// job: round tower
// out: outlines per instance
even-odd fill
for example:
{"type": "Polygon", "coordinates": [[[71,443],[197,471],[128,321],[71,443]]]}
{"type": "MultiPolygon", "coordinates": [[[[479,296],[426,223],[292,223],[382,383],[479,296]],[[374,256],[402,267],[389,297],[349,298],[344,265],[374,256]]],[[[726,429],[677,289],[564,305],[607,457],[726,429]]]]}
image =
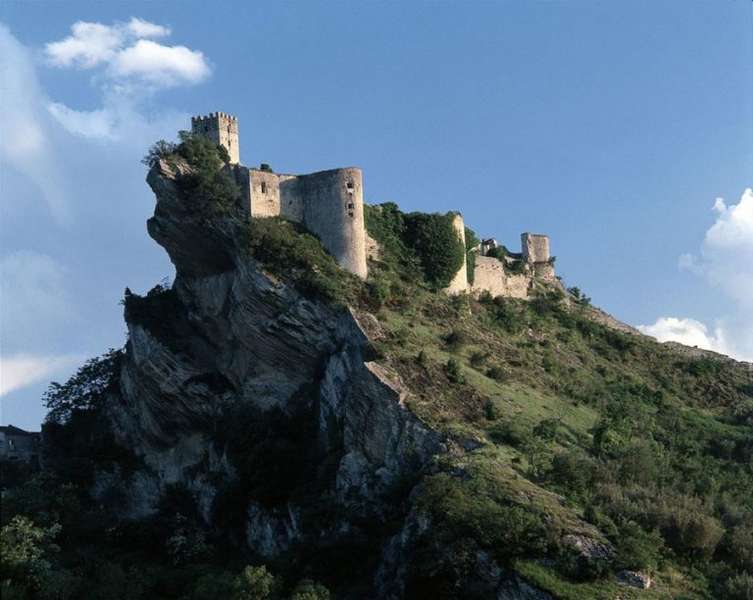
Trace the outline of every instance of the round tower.
{"type": "Polygon", "coordinates": [[[366,246],[363,200],[363,181],[361,169],[356,168],[343,168],[305,175],[298,178],[303,204],[303,223],[306,228],[319,237],[324,247],[337,261],[342,267],[363,278],[367,277],[366,246]]]}

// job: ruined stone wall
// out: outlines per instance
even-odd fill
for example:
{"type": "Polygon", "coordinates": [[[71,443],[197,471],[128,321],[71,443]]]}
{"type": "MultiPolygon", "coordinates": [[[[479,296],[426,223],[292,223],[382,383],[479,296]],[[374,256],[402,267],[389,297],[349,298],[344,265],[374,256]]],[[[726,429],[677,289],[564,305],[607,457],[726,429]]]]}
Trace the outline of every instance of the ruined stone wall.
{"type": "Polygon", "coordinates": [[[253,217],[270,217],[281,215],[280,199],[280,179],[277,174],[256,169],[250,169],[250,186],[249,190],[250,196],[250,215],[253,217]]]}
{"type": "MultiPolygon", "coordinates": [[[[465,256],[462,265],[451,281],[449,286],[444,290],[450,294],[457,294],[468,290],[467,268],[465,256]]],[[[462,215],[456,214],[453,220],[453,226],[461,241],[465,251],[465,231],[464,221],[462,215]]]]}
{"type": "Polygon", "coordinates": [[[191,121],[192,133],[206,137],[215,143],[224,146],[230,157],[230,164],[240,164],[238,122],[236,117],[222,112],[218,112],[203,116],[192,117],[191,121]]]}
{"type": "Polygon", "coordinates": [[[550,245],[548,236],[540,234],[524,233],[521,236],[521,242],[523,257],[526,262],[530,263],[547,262],[550,258],[550,245]]]}
{"type": "Polygon", "coordinates": [[[367,275],[365,230],[363,203],[363,185],[361,169],[356,168],[344,168],[298,176],[294,191],[303,199],[303,224],[310,231],[318,236],[326,250],[335,258],[340,265],[364,279],[367,275]]]}
{"type": "Polygon", "coordinates": [[[496,257],[477,256],[474,271],[474,283],[472,287],[472,292],[477,295],[484,291],[488,291],[493,297],[500,296],[526,299],[532,283],[532,277],[528,274],[506,274],[503,265],[496,257]]]}

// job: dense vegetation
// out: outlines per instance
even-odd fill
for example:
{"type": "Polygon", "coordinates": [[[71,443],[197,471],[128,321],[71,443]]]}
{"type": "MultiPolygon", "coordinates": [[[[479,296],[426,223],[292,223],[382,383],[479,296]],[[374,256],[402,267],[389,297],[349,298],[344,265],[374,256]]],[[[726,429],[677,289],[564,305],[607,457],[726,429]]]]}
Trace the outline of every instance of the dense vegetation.
{"type": "Polygon", "coordinates": [[[426,282],[437,289],[447,287],[465,260],[466,250],[453,225],[455,214],[402,213],[394,203],[387,203],[376,206],[367,206],[365,216],[368,230],[378,238],[384,240],[388,248],[404,258],[404,262],[412,259],[419,263],[426,282]],[[412,255],[409,259],[405,256],[409,251],[412,255]]]}
{"type": "MultiPolygon", "coordinates": [[[[422,501],[440,525],[426,549],[456,546],[453,564],[433,564],[422,554],[423,565],[416,565],[415,590],[441,597],[465,567],[457,561],[473,559],[467,548],[480,546],[545,589],[562,598],[599,598],[618,593],[608,574],[620,569],[644,570],[657,577],[655,591],[642,592],[644,597],[750,598],[753,567],[753,430],[750,417],[753,398],[753,372],[747,367],[711,355],[683,356],[648,339],[611,330],[591,319],[590,301],[578,288],[569,293],[544,289],[530,302],[490,297],[449,299],[414,288],[400,291],[413,299],[407,307],[396,298],[383,304],[377,316],[390,335],[380,350],[416,393],[410,405],[417,414],[464,445],[483,445],[478,451],[448,459],[448,469],[425,480],[422,501]],[[581,560],[562,541],[562,534],[594,526],[614,551],[607,561],[581,560]],[[536,560],[545,554],[556,559],[546,568],[536,560]]],[[[400,259],[387,251],[382,272],[399,271],[400,259]]],[[[403,277],[400,284],[409,286],[410,277],[403,277]]]]}
{"type": "MultiPolygon", "coordinates": [[[[313,236],[279,218],[236,223],[244,249],[270,273],[287,281],[311,298],[374,313],[384,334],[374,345],[380,361],[396,371],[413,392],[406,403],[417,416],[447,436],[451,449],[413,490],[412,501],[432,521],[407,565],[408,598],[454,598],[482,552],[558,598],[720,598],[753,599],[753,372],[745,366],[704,353],[683,354],[645,338],[615,331],[593,321],[589,298],[576,288],[541,287],[530,302],[490,297],[448,297],[437,290],[447,284],[467,256],[448,215],[403,214],[394,203],[366,208],[366,227],[383,248],[365,283],[341,270],[313,236]],[[642,570],[656,578],[652,589],[638,593],[616,585],[613,574],[621,569],[642,570]],[[567,543],[567,536],[587,536],[609,549],[604,556],[585,557],[567,543]]],[[[206,529],[197,513],[195,499],[179,486],[166,492],[158,514],[143,522],[122,521],[91,500],[88,491],[98,474],[137,470],[140,459],[116,444],[103,413],[119,383],[123,352],[112,351],[87,363],[65,384],[53,383],[44,398],[50,411],[45,426],[45,470],[4,466],[0,545],[0,590],[3,598],[183,599],[325,599],[331,595],[324,586],[349,577],[367,576],[378,552],[366,539],[325,552],[303,553],[287,564],[262,564],[227,535],[238,523],[225,522],[226,531],[206,529]]],[[[252,411],[228,412],[217,431],[241,477],[238,484],[220,494],[216,513],[230,515],[250,496],[272,506],[305,491],[313,452],[314,416],[252,411]],[[271,457],[288,465],[287,472],[276,468],[271,457]]],[[[145,161],[185,159],[195,172],[184,184],[186,197],[206,209],[205,218],[234,218],[232,181],[222,178],[220,150],[185,134],[178,145],[156,145],[145,161]]],[[[181,344],[173,333],[185,310],[172,287],[162,283],[143,297],[126,291],[126,316],[166,343],[181,344]]]]}

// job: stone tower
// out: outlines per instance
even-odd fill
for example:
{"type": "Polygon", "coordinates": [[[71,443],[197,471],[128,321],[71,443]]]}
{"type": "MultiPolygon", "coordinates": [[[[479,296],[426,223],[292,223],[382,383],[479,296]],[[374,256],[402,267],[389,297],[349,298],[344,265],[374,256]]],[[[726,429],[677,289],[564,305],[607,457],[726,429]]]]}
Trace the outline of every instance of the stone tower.
{"type": "Polygon", "coordinates": [[[549,261],[550,257],[550,245],[548,236],[539,234],[526,233],[521,234],[521,242],[523,258],[528,263],[541,263],[549,261]]]}
{"type": "Polygon", "coordinates": [[[215,143],[224,146],[230,157],[230,164],[240,164],[238,122],[237,117],[221,112],[217,112],[204,116],[192,117],[191,121],[192,133],[204,136],[208,138],[215,143]]]}

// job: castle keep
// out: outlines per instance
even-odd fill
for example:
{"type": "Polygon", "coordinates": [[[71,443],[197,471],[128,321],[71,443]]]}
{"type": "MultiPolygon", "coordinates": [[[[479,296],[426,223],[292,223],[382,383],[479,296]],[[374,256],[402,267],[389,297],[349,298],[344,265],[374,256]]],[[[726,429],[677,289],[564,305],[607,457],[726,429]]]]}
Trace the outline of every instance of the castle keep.
{"type": "MultiPolygon", "coordinates": [[[[251,168],[241,165],[240,160],[238,119],[221,111],[191,118],[192,133],[204,136],[226,149],[230,158],[229,170],[242,190],[243,209],[249,217],[281,217],[300,223],[320,239],[324,247],[342,267],[364,279],[367,275],[367,247],[374,244],[365,231],[363,199],[363,179],[361,170],[354,167],[335,169],[300,175],[274,173],[267,165],[251,168]]],[[[498,245],[495,240],[487,240],[469,251],[476,254],[473,277],[469,278],[465,261],[446,290],[450,294],[468,292],[476,294],[486,291],[493,294],[527,299],[536,279],[552,283],[556,281],[548,236],[523,232],[521,236],[521,254],[494,252],[498,245]]],[[[459,238],[465,246],[465,228],[462,216],[457,214],[453,223],[459,238]]]]}
{"type": "Polygon", "coordinates": [[[225,113],[217,112],[204,117],[192,117],[192,132],[206,137],[226,148],[230,157],[232,173],[242,192],[243,207],[250,217],[266,217],[279,216],[302,224],[310,231],[319,237],[324,247],[342,267],[363,278],[367,276],[366,245],[363,204],[363,186],[361,169],[355,168],[345,168],[323,171],[305,175],[280,174],[274,173],[264,164],[259,169],[246,167],[240,164],[238,127],[238,119],[225,113]]]}

